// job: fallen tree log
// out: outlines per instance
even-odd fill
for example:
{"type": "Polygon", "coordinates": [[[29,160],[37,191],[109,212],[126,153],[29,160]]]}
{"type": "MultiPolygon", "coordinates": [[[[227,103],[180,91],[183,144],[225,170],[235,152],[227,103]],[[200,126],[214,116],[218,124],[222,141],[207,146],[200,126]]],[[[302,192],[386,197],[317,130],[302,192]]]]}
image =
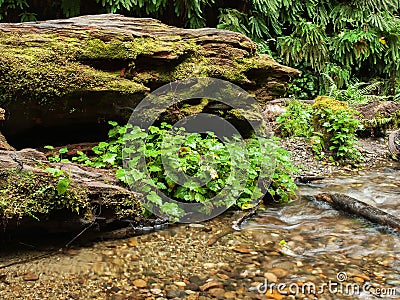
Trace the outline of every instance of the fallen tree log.
{"type": "Polygon", "coordinates": [[[333,194],[322,193],[314,196],[315,200],[324,202],[329,204],[332,208],[351,214],[364,218],[374,223],[379,225],[386,226],[394,230],[395,232],[400,233],[400,219],[394,216],[368,204],[346,195],[337,193],[333,194]]]}
{"type": "Polygon", "coordinates": [[[38,229],[50,232],[63,232],[77,230],[95,221],[98,226],[110,226],[114,222],[119,222],[124,219],[133,220],[141,215],[142,207],[139,200],[140,195],[118,184],[112,170],[101,170],[69,163],[49,163],[43,153],[32,149],[26,149],[19,151],[10,151],[0,150],[0,217],[7,232],[22,231],[28,228],[32,230],[38,229]],[[69,187],[65,193],[59,194],[57,187],[59,178],[55,177],[45,170],[48,167],[61,169],[70,181],[69,187]]]}
{"type": "Polygon", "coordinates": [[[365,104],[356,106],[355,109],[360,113],[360,117],[364,127],[359,134],[359,136],[364,136],[381,137],[385,136],[385,132],[389,130],[397,129],[400,122],[400,103],[393,101],[380,101],[376,100],[365,104]]]}
{"type": "MultiPolygon", "coordinates": [[[[0,150],[16,150],[11,146],[10,146],[4,136],[0,130],[0,150]]],[[[5,119],[5,111],[4,109],[0,107],[0,121],[4,121],[5,119]]]]}
{"type": "MultiPolygon", "coordinates": [[[[83,134],[90,124],[95,125],[101,123],[107,124],[108,120],[127,121],[133,108],[150,92],[159,87],[172,81],[193,77],[213,77],[227,80],[244,88],[262,104],[284,94],[287,81],[300,73],[296,70],[279,64],[270,55],[260,55],[256,53],[256,45],[244,35],[238,33],[210,28],[198,29],[184,29],[168,26],[154,19],[142,18],[130,18],[114,14],[83,16],[69,19],[19,23],[0,23],[0,95],[0,104],[9,114],[2,132],[15,147],[20,148],[17,144],[18,140],[9,138],[36,128],[43,128],[41,135],[50,134],[48,129],[57,127],[58,135],[68,136],[72,126],[76,126],[73,135],[83,134]]],[[[214,103],[190,103],[196,112],[220,111],[221,107],[213,108],[214,103]]],[[[170,109],[169,116],[175,118],[191,112],[191,108],[170,109]]],[[[65,143],[88,141],[84,137],[79,140],[65,141],[65,143]]],[[[97,132],[92,129],[91,136],[97,132]]]]}
{"type": "Polygon", "coordinates": [[[398,130],[397,130],[390,133],[388,139],[388,146],[391,158],[395,160],[399,160],[400,158],[400,131],[398,130]]]}

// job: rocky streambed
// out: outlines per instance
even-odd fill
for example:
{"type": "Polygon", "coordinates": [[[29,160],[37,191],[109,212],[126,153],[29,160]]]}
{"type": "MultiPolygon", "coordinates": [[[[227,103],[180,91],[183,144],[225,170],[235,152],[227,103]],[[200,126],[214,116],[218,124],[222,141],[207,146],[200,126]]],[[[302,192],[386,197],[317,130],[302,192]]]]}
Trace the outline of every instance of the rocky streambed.
{"type": "MultiPolygon", "coordinates": [[[[387,230],[337,212],[324,205],[307,200],[302,196],[320,192],[341,192],[368,202],[394,214],[399,214],[400,195],[399,169],[386,167],[372,171],[360,171],[357,176],[341,175],[331,176],[310,185],[301,186],[298,199],[287,205],[271,205],[262,210],[240,230],[231,229],[232,222],[239,216],[232,211],[202,224],[176,225],[164,230],[126,239],[93,243],[90,247],[75,247],[40,258],[0,269],[1,298],[6,299],[211,299],[377,299],[400,299],[400,237],[387,230]]],[[[0,259],[2,265],[48,252],[31,249],[17,254],[9,253],[0,259]]],[[[29,247],[21,244],[20,249],[29,247]]]]}

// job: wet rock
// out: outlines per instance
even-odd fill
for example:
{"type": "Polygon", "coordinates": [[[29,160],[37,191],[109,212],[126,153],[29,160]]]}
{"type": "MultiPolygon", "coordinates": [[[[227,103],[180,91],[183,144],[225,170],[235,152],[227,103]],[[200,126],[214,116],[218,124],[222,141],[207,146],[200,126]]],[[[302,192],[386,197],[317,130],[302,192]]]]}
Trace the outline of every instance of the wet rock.
{"type": "Polygon", "coordinates": [[[162,294],[162,290],[157,288],[153,288],[155,289],[150,289],[150,292],[155,295],[159,295],[162,294]]]}
{"type": "Polygon", "coordinates": [[[246,254],[252,252],[252,250],[251,250],[245,245],[240,245],[232,249],[234,251],[240,253],[246,254]]]}
{"type": "Polygon", "coordinates": [[[205,282],[205,280],[200,278],[201,277],[194,275],[196,276],[192,276],[189,278],[189,282],[195,284],[199,286],[204,284],[205,282]]]}
{"type": "Polygon", "coordinates": [[[228,291],[224,293],[224,298],[227,299],[236,299],[236,293],[233,291],[228,291]]]}
{"type": "Polygon", "coordinates": [[[212,288],[221,288],[223,287],[222,284],[212,281],[208,281],[210,282],[207,282],[201,286],[199,287],[201,291],[205,291],[212,288]]]}
{"type": "Polygon", "coordinates": [[[133,281],[133,285],[138,288],[145,288],[147,286],[147,282],[145,280],[141,279],[137,279],[133,281]]]}
{"type": "Polygon", "coordinates": [[[271,271],[271,273],[275,274],[278,278],[282,278],[286,277],[289,273],[287,270],[280,268],[272,268],[271,271]]]}
{"type": "Polygon", "coordinates": [[[186,287],[186,283],[184,282],[174,282],[175,285],[179,287],[183,287],[181,288],[186,287]]]}
{"type": "Polygon", "coordinates": [[[186,298],[187,296],[185,292],[181,290],[168,290],[167,293],[167,297],[168,299],[179,298],[179,299],[186,298]]]}
{"type": "Polygon", "coordinates": [[[268,282],[272,282],[276,283],[278,280],[277,276],[273,273],[267,272],[268,273],[264,273],[264,277],[268,282]]]}
{"type": "Polygon", "coordinates": [[[38,274],[29,272],[30,273],[26,273],[23,277],[23,280],[26,281],[37,281],[39,279],[39,275],[38,274]]]}
{"type": "Polygon", "coordinates": [[[194,291],[198,291],[200,290],[199,285],[198,285],[194,283],[188,283],[190,284],[186,285],[186,289],[189,290],[194,291]]]}
{"type": "Polygon", "coordinates": [[[215,298],[222,299],[224,299],[225,290],[222,288],[212,288],[208,290],[208,294],[215,298]]]}

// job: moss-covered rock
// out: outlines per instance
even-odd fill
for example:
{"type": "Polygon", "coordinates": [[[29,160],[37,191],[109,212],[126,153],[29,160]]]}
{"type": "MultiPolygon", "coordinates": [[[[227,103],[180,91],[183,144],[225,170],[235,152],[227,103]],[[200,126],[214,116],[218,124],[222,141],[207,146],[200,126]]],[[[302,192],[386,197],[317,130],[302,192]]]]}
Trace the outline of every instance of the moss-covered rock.
{"type": "Polygon", "coordinates": [[[312,107],[312,108],[316,110],[321,109],[329,109],[333,112],[341,110],[345,110],[349,108],[349,106],[347,102],[336,100],[327,96],[319,96],[314,100],[315,102],[312,107]]]}

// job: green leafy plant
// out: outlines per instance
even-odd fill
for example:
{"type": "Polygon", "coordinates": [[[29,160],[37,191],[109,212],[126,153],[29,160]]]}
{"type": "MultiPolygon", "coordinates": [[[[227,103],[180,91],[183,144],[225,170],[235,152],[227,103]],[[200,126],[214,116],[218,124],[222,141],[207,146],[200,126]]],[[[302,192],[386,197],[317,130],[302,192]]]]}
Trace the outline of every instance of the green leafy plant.
{"type": "Polygon", "coordinates": [[[44,170],[53,176],[53,177],[58,178],[57,189],[57,191],[58,195],[62,195],[66,193],[71,182],[69,174],[63,170],[62,170],[58,168],[47,168],[44,170]]]}
{"type": "Polygon", "coordinates": [[[340,101],[324,96],[317,97],[313,106],[305,104],[295,100],[287,103],[286,108],[288,110],[277,118],[278,128],[283,136],[287,137],[294,136],[307,137],[315,154],[319,159],[328,158],[333,161],[346,162],[359,162],[362,158],[360,152],[356,149],[357,141],[356,132],[363,128],[355,110],[350,108],[347,102],[340,101]]]}
{"type": "MultiPolygon", "coordinates": [[[[271,185],[267,190],[269,197],[275,201],[286,202],[295,196],[296,187],[292,175],[298,172],[290,160],[290,153],[279,147],[277,139],[263,138],[251,138],[245,141],[245,148],[238,144],[238,137],[222,142],[211,131],[206,134],[188,133],[181,129],[176,129],[176,135],[167,135],[172,126],[162,122],[161,127],[151,126],[147,133],[138,127],[133,127],[129,124],[125,126],[120,126],[115,122],[108,122],[113,127],[109,132],[109,138],[107,142],[101,142],[92,149],[92,153],[77,152],[77,156],[72,157],[72,161],[94,167],[105,168],[115,168],[117,177],[126,184],[133,185],[144,194],[148,201],[160,207],[161,211],[170,215],[179,216],[184,212],[175,204],[161,201],[161,197],[151,188],[156,188],[169,197],[181,202],[199,202],[205,204],[203,209],[210,211],[214,205],[237,206],[243,209],[251,208],[253,200],[262,196],[259,178],[263,170],[271,177],[271,185]],[[126,162],[130,165],[129,172],[122,168],[122,151],[130,155],[144,152],[146,171],[140,168],[139,157],[134,155],[126,162]],[[172,174],[168,173],[164,166],[166,156],[168,160],[167,165],[186,174],[190,179],[183,185],[176,184],[177,178],[172,174]],[[210,204],[208,200],[220,193],[225,191],[226,196],[219,202],[210,204]],[[191,179],[195,177],[205,181],[206,185],[199,185],[198,181],[191,179]],[[231,176],[232,168],[236,168],[239,177],[231,176]],[[241,183],[245,185],[242,190],[233,192],[241,183]],[[147,143],[139,144],[144,138],[147,143]],[[277,153],[273,157],[270,153],[277,153]],[[234,152],[236,157],[231,158],[234,152]],[[149,177],[145,177],[148,171],[149,177]]],[[[57,168],[50,168],[45,170],[59,179],[57,190],[64,194],[70,182],[68,174],[57,168]]],[[[62,157],[69,149],[61,148],[55,156],[48,158],[53,162],[66,161],[62,157]]],[[[45,147],[51,150],[55,148],[51,146],[45,147]]]]}
{"type": "MultiPolygon", "coordinates": [[[[215,205],[236,205],[243,209],[251,207],[251,201],[262,195],[260,188],[256,186],[261,169],[272,170],[274,166],[270,154],[277,150],[276,173],[273,174],[272,183],[273,188],[268,189],[269,195],[276,201],[287,201],[294,196],[294,192],[296,188],[291,174],[297,170],[290,162],[289,153],[284,151],[277,146],[277,141],[269,139],[261,139],[264,147],[259,147],[258,139],[249,139],[246,143],[246,151],[248,160],[231,159],[231,153],[235,153],[239,158],[244,155],[243,148],[238,146],[236,142],[220,141],[211,131],[205,135],[194,133],[186,133],[180,128],[176,135],[166,139],[167,133],[171,129],[171,125],[164,123],[159,127],[151,126],[148,133],[137,127],[133,128],[129,125],[121,127],[114,122],[109,122],[113,127],[109,133],[109,142],[104,142],[93,148],[94,156],[89,158],[85,153],[80,153],[71,160],[84,164],[97,167],[116,167],[122,165],[122,145],[129,142],[132,146],[123,148],[131,155],[144,151],[145,162],[150,178],[146,177],[146,173],[138,166],[138,156],[133,156],[129,161],[130,166],[135,166],[127,172],[123,169],[117,169],[116,174],[119,179],[127,184],[133,185],[146,195],[147,200],[159,206],[162,211],[170,215],[178,216],[184,212],[174,203],[162,202],[160,196],[151,189],[156,188],[169,197],[182,202],[196,202],[205,203],[223,190],[227,186],[235,187],[240,180],[231,177],[231,168],[238,168],[241,174],[247,178],[244,189],[234,195],[228,193],[223,202],[215,205]],[[192,178],[197,176],[208,183],[202,187],[196,180],[189,180],[183,185],[175,184],[177,178],[165,171],[163,159],[168,158],[168,165],[192,178]],[[146,138],[145,149],[140,143],[134,146],[136,142],[141,141],[146,138]],[[211,165],[205,163],[212,161],[211,165]]],[[[205,205],[205,209],[212,209],[212,205],[205,205]]]]}
{"type": "Polygon", "coordinates": [[[319,133],[313,140],[313,149],[317,151],[317,155],[321,156],[322,152],[319,151],[322,149],[327,153],[328,153],[331,160],[358,162],[362,159],[362,157],[358,149],[355,147],[357,143],[356,132],[363,128],[360,121],[356,118],[357,112],[349,107],[345,103],[326,97],[318,97],[313,107],[313,119],[314,131],[319,133]]]}
{"type": "MultiPolygon", "coordinates": [[[[49,161],[54,163],[61,162],[65,163],[66,162],[70,162],[68,159],[64,158],[63,159],[63,154],[64,154],[68,153],[68,149],[65,147],[59,149],[57,154],[55,155],[49,156],[48,159],[49,161]]],[[[43,148],[50,150],[54,150],[54,147],[50,145],[48,145],[43,148]]]]}
{"type": "Polygon", "coordinates": [[[295,99],[314,99],[319,93],[320,86],[318,77],[314,75],[311,71],[303,68],[302,71],[302,76],[298,78],[294,78],[288,85],[287,92],[286,90],[285,96],[295,99]]]}
{"type": "Polygon", "coordinates": [[[27,0],[0,0],[0,20],[2,20],[8,16],[10,14],[12,14],[16,12],[20,12],[21,19],[22,23],[23,21],[34,20],[34,14],[30,13],[29,13],[25,10],[29,8],[29,1],[27,0]]]}
{"type": "Polygon", "coordinates": [[[150,126],[148,134],[138,127],[134,127],[127,136],[128,140],[135,146],[123,149],[131,154],[138,154],[142,149],[139,144],[135,145],[135,142],[146,138],[144,153],[149,178],[140,167],[136,167],[138,156],[134,156],[128,162],[133,166],[128,172],[120,170],[116,175],[123,181],[136,187],[147,193],[147,200],[158,206],[163,212],[178,216],[183,213],[177,204],[165,202],[151,189],[156,188],[169,197],[182,202],[199,202],[204,204],[206,209],[210,210],[215,206],[224,205],[228,207],[235,204],[241,207],[245,207],[253,200],[262,195],[259,187],[255,186],[262,167],[272,163],[268,155],[263,155],[255,150],[256,140],[249,140],[245,151],[248,152],[248,161],[232,160],[231,153],[235,153],[237,158],[245,155],[244,150],[235,141],[222,143],[211,131],[204,136],[198,133],[187,133],[182,129],[172,129],[171,125],[163,123],[161,127],[150,126]],[[165,169],[164,161],[168,161],[166,165],[189,176],[183,185],[177,184],[177,175],[165,169]],[[240,183],[240,178],[233,176],[231,172],[232,167],[240,170],[234,174],[246,174],[247,181],[243,191],[234,191],[240,183]],[[227,193],[222,202],[213,203],[208,201],[223,191],[228,186],[231,193],[227,193]],[[198,180],[208,182],[204,185],[200,185],[198,180]],[[168,130],[173,130],[174,134],[168,136],[168,130]]]}
{"type": "Polygon", "coordinates": [[[277,118],[276,121],[278,124],[278,129],[282,136],[286,137],[290,136],[305,137],[310,137],[313,132],[312,126],[310,126],[313,111],[311,105],[306,104],[301,102],[297,100],[292,100],[285,105],[286,111],[277,118]]]}
{"type": "MultiPolygon", "coordinates": [[[[276,146],[276,166],[273,174],[271,180],[271,184],[268,190],[269,194],[275,202],[286,202],[295,196],[295,192],[298,188],[293,178],[295,174],[299,174],[300,170],[292,164],[290,157],[290,152],[280,147],[276,146]]],[[[279,141],[278,139],[275,139],[275,143],[279,141]]]]}
{"type": "Polygon", "coordinates": [[[328,96],[337,100],[347,102],[352,105],[366,104],[375,100],[380,100],[384,99],[384,97],[372,93],[380,88],[381,82],[366,83],[362,82],[355,82],[348,85],[346,89],[340,89],[334,80],[327,74],[323,73],[323,74],[326,79],[326,85],[325,90],[328,91],[328,96]]]}
{"type": "Polygon", "coordinates": [[[94,167],[103,168],[110,168],[120,166],[122,165],[122,158],[121,154],[122,148],[125,142],[123,138],[127,130],[131,127],[129,124],[125,126],[119,126],[117,122],[109,121],[108,123],[113,127],[108,133],[109,140],[105,142],[101,142],[96,146],[92,148],[93,155],[91,158],[81,151],[77,152],[78,156],[72,157],[72,161],[94,167]]]}

